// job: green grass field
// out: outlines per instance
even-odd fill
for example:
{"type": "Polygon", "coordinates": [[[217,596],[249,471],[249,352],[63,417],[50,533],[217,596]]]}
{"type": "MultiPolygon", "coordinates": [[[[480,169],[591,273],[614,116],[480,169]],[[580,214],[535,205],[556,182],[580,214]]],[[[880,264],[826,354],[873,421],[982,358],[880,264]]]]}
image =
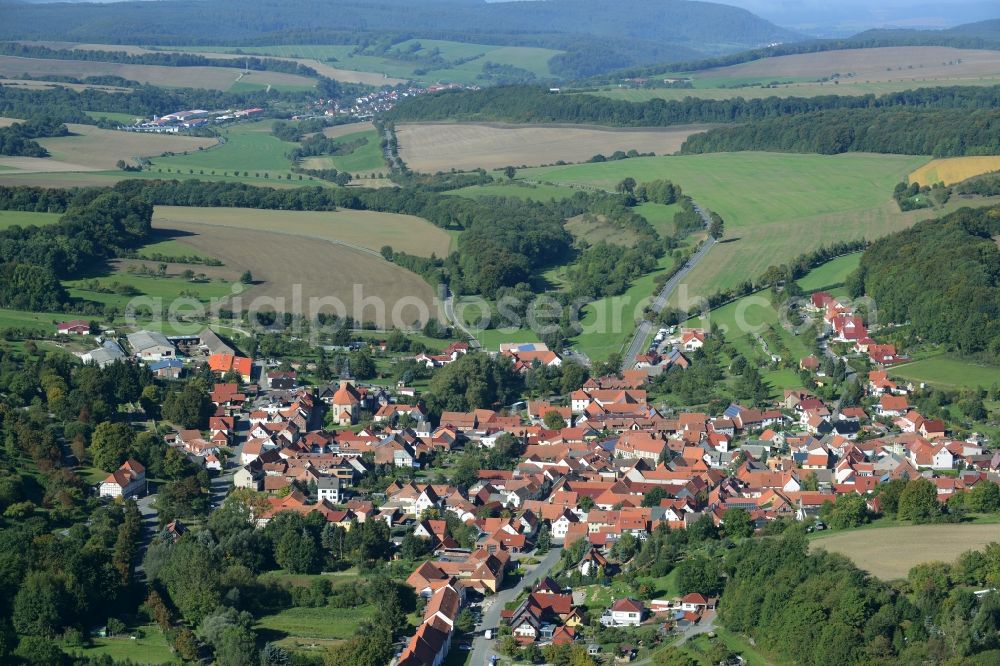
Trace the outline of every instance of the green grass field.
{"type": "MultiPolygon", "coordinates": [[[[96,280],[102,288],[113,288],[113,283],[127,284],[139,290],[143,296],[162,298],[165,304],[183,297],[193,298],[201,302],[206,303],[215,298],[221,298],[231,295],[231,283],[213,279],[209,282],[197,283],[178,277],[151,277],[130,275],[116,272],[107,276],[63,281],[71,297],[84,299],[123,308],[136,296],[113,293],[107,293],[91,290],[88,285],[92,280],[96,280]]],[[[197,273],[197,266],[192,266],[197,273]]]]}
{"type": "Polygon", "coordinates": [[[73,314],[55,313],[42,313],[9,309],[0,309],[0,329],[14,327],[37,329],[54,334],[56,324],[63,321],[67,321],[80,318],[87,319],[87,317],[73,314]]]}
{"type": "Polygon", "coordinates": [[[628,175],[640,182],[663,178],[676,182],[699,203],[720,214],[726,222],[725,240],[691,273],[688,290],[693,294],[706,294],[759,276],[771,265],[788,260],[804,252],[835,241],[879,236],[905,227],[936,212],[900,213],[890,197],[893,185],[927,158],[910,156],[852,154],[833,156],[749,152],[640,158],[601,163],[527,169],[519,172],[519,178],[565,185],[578,184],[611,189],[628,175]]]}
{"type": "Polygon", "coordinates": [[[575,348],[588,356],[592,361],[603,360],[613,354],[619,353],[635,331],[637,321],[641,319],[644,306],[650,302],[654,293],[656,277],[670,267],[673,261],[671,257],[666,256],[660,260],[658,269],[635,280],[626,292],[620,296],[603,298],[588,304],[583,310],[581,321],[584,331],[572,341],[575,348]]]}
{"type": "Polygon", "coordinates": [[[666,237],[672,235],[675,229],[673,221],[674,215],[681,210],[679,204],[667,205],[647,202],[640,204],[634,208],[634,211],[646,218],[656,230],[661,237],[666,237]]]}
{"type": "Polygon", "coordinates": [[[916,382],[923,382],[948,388],[988,388],[1000,381],[1000,367],[987,365],[970,359],[964,359],[952,354],[947,353],[893,367],[888,373],[892,376],[916,382]]]}
{"type": "Polygon", "coordinates": [[[303,160],[303,167],[320,169],[333,167],[339,170],[354,174],[378,172],[384,172],[386,167],[377,131],[369,130],[345,135],[337,140],[337,144],[343,144],[363,138],[368,142],[345,155],[312,157],[303,160]]]}
{"type": "Polygon", "coordinates": [[[129,125],[134,124],[138,116],[132,114],[101,111],[85,111],[86,114],[95,120],[105,119],[129,125]]]}
{"type": "Polygon", "coordinates": [[[61,218],[61,214],[55,213],[21,212],[23,211],[0,211],[0,230],[4,230],[16,225],[21,227],[34,226],[43,226],[57,222],[61,218]]]}
{"type": "Polygon", "coordinates": [[[140,258],[149,259],[155,255],[160,255],[173,258],[177,258],[186,257],[201,260],[208,259],[205,255],[192,246],[182,241],[162,236],[162,240],[158,240],[148,243],[138,250],[138,255],[140,258]]]}
{"type": "Polygon", "coordinates": [[[798,285],[807,293],[824,290],[829,291],[836,291],[842,289],[845,281],[849,275],[857,269],[863,253],[857,252],[837,258],[812,270],[805,276],[797,281],[798,285]]]}
{"type": "Polygon", "coordinates": [[[270,133],[270,121],[235,126],[222,131],[221,136],[226,140],[225,144],[204,150],[153,159],[150,173],[156,172],[160,176],[159,168],[165,173],[181,173],[193,176],[220,175],[226,172],[248,172],[251,178],[256,173],[268,173],[271,179],[290,173],[291,164],[286,154],[297,145],[282,141],[270,133]]]}
{"type": "Polygon", "coordinates": [[[108,638],[95,638],[91,647],[69,650],[87,657],[101,657],[106,656],[118,661],[130,660],[135,663],[142,664],[159,664],[175,662],[175,656],[168,646],[165,637],[156,625],[147,625],[140,628],[144,634],[142,638],[131,640],[128,636],[108,638]]]}
{"type": "Polygon", "coordinates": [[[291,649],[307,649],[313,645],[324,647],[353,636],[360,624],[371,616],[374,608],[368,605],[357,608],[342,609],[326,607],[315,608],[297,607],[290,608],[259,618],[255,628],[265,640],[276,642],[283,647],[291,649]]]}

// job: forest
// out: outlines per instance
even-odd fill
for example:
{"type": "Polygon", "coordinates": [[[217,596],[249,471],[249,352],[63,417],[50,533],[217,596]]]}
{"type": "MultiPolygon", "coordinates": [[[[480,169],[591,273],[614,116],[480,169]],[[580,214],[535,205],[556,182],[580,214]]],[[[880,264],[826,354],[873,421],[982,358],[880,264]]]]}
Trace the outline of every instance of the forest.
{"type": "Polygon", "coordinates": [[[407,99],[383,115],[388,121],[469,120],[527,123],[536,122],[588,123],[627,127],[652,127],[699,123],[740,123],[838,109],[991,109],[1000,105],[1000,86],[987,87],[963,86],[919,89],[882,95],[846,96],[829,95],[806,98],[783,98],[710,100],[697,98],[669,101],[654,99],[644,102],[632,102],[587,94],[557,94],[539,86],[511,86],[469,90],[454,90],[407,99]]]}
{"type": "Polygon", "coordinates": [[[601,0],[554,0],[543,3],[485,3],[472,0],[430,0],[416,4],[399,0],[388,0],[375,4],[358,0],[339,1],[335,13],[321,0],[283,1],[252,5],[236,0],[221,0],[213,3],[147,2],[116,2],[115,7],[5,3],[0,39],[19,40],[71,39],[83,42],[168,45],[341,44],[371,45],[389,39],[396,43],[411,39],[438,39],[487,44],[540,47],[565,51],[552,59],[551,68],[557,76],[576,78],[642,64],[699,58],[775,42],[795,41],[801,35],[776,26],[742,9],[712,3],[669,0],[651,6],[643,0],[626,0],[611,5],[601,0]],[[180,11],[186,20],[176,20],[180,11]]]}
{"type": "Polygon", "coordinates": [[[975,664],[995,663],[1000,656],[996,639],[1000,621],[1000,600],[995,592],[977,600],[970,586],[995,586],[1000,551],[994,543],[983,552],[969,551],[954,566],[936,562],[916,566],[900,590],[870,577],[843,556],[810,549],[802,533],[778,537],[742,541],[723,561],[726,581],[719,608],[719,618],[729,630],[751,636],[766,653],[795,655],[797,663],[813,665],[952,663],[975,664]]]}
{"type": "Polygon", "coordinates": [[[147,238],[151,227],[152,207],[140,199],[105,190],[91,189],[78,192],[57,223],[41,227],[25,227],[13,226],[0,232],[0,275],[0,306],[31,310],[58,310],[69,298],[57,279],[73,276],[89,265],[124,253],[142,244],[147,238]]]}
{"type": "Polygon", "coordinates": [[[14,123],[7,127],[0,128],[0,155],[30,157],[46,157],[50,154],[33,139],[45,137],[60,136],[65,136],[69,134],[68,128],[59,121],[44,118],[42,119],[32,119],[25,122],[14,123]]]}
{"type": "Polygon", "coordinates": [[[973,209],[965,208],[942,218],[920,222],[908,229],[874,241],[863,254],[859,268],[847,281],[853,295],[867,294],[877,304],[879,320],[883,322],[909,322],[916,334],[927,341],[951,346],[965,354],[983,353],[995,359],[1000,358],[1000,251],[994,239],[1000,232],[1000,207],[973,209]]]}
{"type": "Polygon", "coordinates": [[[1000,153],[1000,111],[955,109],[927,110],[893,109],[840,109],[761,120],[734,127],[717,128],[689,137],[680,150],[684,154],[743,151],[766,151],[835,154],[847,152],[865,152],[939,156],[992,155],[1000,153]]]}

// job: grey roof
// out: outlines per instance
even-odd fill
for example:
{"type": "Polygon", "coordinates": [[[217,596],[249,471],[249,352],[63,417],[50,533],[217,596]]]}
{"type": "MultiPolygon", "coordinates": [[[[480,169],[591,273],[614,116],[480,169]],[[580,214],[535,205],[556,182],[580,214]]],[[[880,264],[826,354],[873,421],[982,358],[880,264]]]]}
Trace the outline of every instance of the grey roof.
{"type": "Polygon", "coordinates": [[[118,360],[126,358],[126,355],[117,342],[110,340],[106,340],[101,347],[93,350],[87,353],[83,356],[84,361],[94,363],[101,367],[108,365],[118,360]]]}
{"type": "Polygon", "coordinates": [[[207,327],[199,334],[200,344],[208,349],[210,354],[226,354],[235,355],[235,351],[219,338],[217,334],[207,327]]]}
{"type": "Polygon", "coordinates": [[[145,350],[160,346],[172,348],[172,345],[164,334],[157,332],[144,330],[127,335],[128,342],[135,353],[140,353],[145,350]]]}
{"type": "Polygon", "coordinates": [[[339,477],[327,476],[321,476],[316,480],[317,488],[324,489],[339,488],[341,484],[339,477]]]}

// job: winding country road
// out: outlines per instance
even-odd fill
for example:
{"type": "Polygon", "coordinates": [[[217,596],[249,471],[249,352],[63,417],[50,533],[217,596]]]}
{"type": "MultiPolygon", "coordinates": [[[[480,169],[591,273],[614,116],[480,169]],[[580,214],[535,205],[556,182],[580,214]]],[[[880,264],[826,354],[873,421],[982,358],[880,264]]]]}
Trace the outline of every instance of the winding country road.
{"type": "MultiPolygon", "coordinates": [[[[669,279],[651,304],[652,311],[657,314],[663,310],[672,294],[694,268],[707,254],[717,241],[714,237],[709,236],[699,249],[676,274],[669,279]]],[[[631,342],[622,358],[622,370],[629,370],[635,365],[635,356],[642,352],[646,340],[652,331],[653,323],[644,318],[637,327],[631,342]]],[[[711,221],[708,213],[696,204],[693,209],[701,216],[704,223],[707,228],[711,221]]]]}

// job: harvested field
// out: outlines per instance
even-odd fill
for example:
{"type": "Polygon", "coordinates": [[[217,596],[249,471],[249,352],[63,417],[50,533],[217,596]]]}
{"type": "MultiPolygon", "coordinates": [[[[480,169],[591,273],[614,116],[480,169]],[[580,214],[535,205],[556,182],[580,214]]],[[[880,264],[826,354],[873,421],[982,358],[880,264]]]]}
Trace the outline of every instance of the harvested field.
{"type": "Polygon", "coordinates": [[[700,71],[694,74],[698,79],[775,77],[779,79],[789,77],[809,77],[822,78],[837,74],[845,81],[891,81],[947,78],[959,83],[962,78],[973,78],[1000,74],[1000,51],[960,49],[945,47],[919,46],[840,50],[775,57],[721,68],[700,71]]]}
{"type": "Polygon", "coordinates": [[[1000,156],[972,156],[954,158],[936,159],[909,174],[909,181],[918,183],[922,186],[929,186],[941,181],[946,185],[955,184],[976,176],[1000,170],[1000,156]]]}
{"type": "Polygon", "coordinates": [[[373,123],[369,122],[363,122],[359,123],[352,123],[328,127],[323,130],[323,134],[328,138],[337,138],[358,132],[370,131],[375,129],[373,123]]]}
{"type": "Polygon", "coordinates": [[[0,128],[8,127],[15,123],[20,122],[20,119],[4,117],[0,117],[0,128]]]}
{"type": "Polygon", "coordinates": [[[412,170],[431,172],[450,169],[471,170],[478,168],[494,169],[509,166],[551,164],[561,160],[568,162],[583,162],[600,153],[609,155],[617,150],[637,149],[641,152],[654,152],[658,155],[675,153],[689,135],[706,130],[707,126],[683,126],[660,129],[615,129],[568,125],[511,125],[495,123],[422,123],[399,125],[397,129],[400,156],[412,170]]]}
{"type": "MultiPolygon", "coordinates": [[[[387,85],[391,86],[407,82],[403,79],[389,78],[377,73],[338,69],[313,58],[277,57],[252,49],[242,49],[257,56],[296,62],[313,69],[323,76],[343,82],[377,86],[387,85]]],[[[242,54],[215,52],[210,49],[165,48],[154,50],[132,45],[79,44],[71,42],[24,42],[31,44],[38,44],[54,49],[70,49],[126,52],[132,55],[139,55],[160,52],[164,50],[191,53],[217,59],[243,60],[246,56],[242,54]]]]}
{"type": "Polygon", "coordinates": [[[281,211],[234,208],[212,208],[157,206],[154,215],[154,225],[158,228],[176,228],[176,224],[196,224],[264,231],[327,241],[348,247],[377,252],[385,245],[391,245],[394,249],[421,256],[429,256],[433,253],[442,256],[447,254],[451,238],[448,233],[419,217],[389,213],[347,210],[332,212],[281,211]]]}
{"type": "MultiPolygon", "coordinates": [[[[170,221],[170,230],[188,232],[183,241],[204,254],[220,259],[228,270],[240,273],[246,269],[252,272],[255,284],[229,303],[230,307],[243,309],[274,310],[314,315],[319,312],[345,314],[358,320],[373,321],[379,326],[410,327],[427,311],[435,316],[433,291],[422,278],[367,252],[328,242],[269,232],[187,222],[170,221]],[[328,302],[334,299],[344,307],[328,302]]],[[[154,220],[155,228],[166,231],[161,222],[154,220]]]]}
{"type": "Polygon", "coordinates": [[[912,567],[923,562],[939,561],[951,563],[963,552],[982,548],[991,542],[1000,541],[1000,524],[966,524],[954,525],[896,526],[892,527],[863,529],[828,534],[811,541],[811,549],[821,548],[848,556],[861,568],[882,579],[889,580],[904,578],[912,567]]]}
{"type": "Polygon", "coordinates": [[[83,78],[90,76],[119,76],[125,79],[165,87],[187,87],[220,90],[227,90],[237,82],[296,89],[308,89],[314,87],[315,80],[298,75],[266,71],[253,71],[246,75],[237,67],[175,67],[152,65],[135,65],[95,61],[24,58],[12,56],[0,56],[0,75],[13,78],[26,74],[32,76],[53,75],[83,78]]]}
{"type": "Polygon", "coordinates": [[[59,169],[66,170],[114,169],[118,159],[135,164],[135,157],[157,156],[165,152],[181,153],[214,146],[217,140],[209,138],[157,134],[137,133],[100,129],[90,125],[69,124],[73,136],[38,139],[38,142],[48,150],[54,160],[75,164],[84,165],[84,169],[59,169]]]}
{"type": "Polygon", "coordinates": [[[131,92],[131,88],[112,86],[56,82],[22,79],[0,77],[0,86],[6,86],[14,88],[20,88],[42,90],[46,89],[65,88],[77,91],[88,90],[98,90],[106,92],[131,92]]]}
{"type": "Polygon", "coordinates": [[[99,171],[103,168],[57,160],[49,158],[15,157],[0,157],[0,167],[21,173],[40,173],[73,172],[99,171]]]}

